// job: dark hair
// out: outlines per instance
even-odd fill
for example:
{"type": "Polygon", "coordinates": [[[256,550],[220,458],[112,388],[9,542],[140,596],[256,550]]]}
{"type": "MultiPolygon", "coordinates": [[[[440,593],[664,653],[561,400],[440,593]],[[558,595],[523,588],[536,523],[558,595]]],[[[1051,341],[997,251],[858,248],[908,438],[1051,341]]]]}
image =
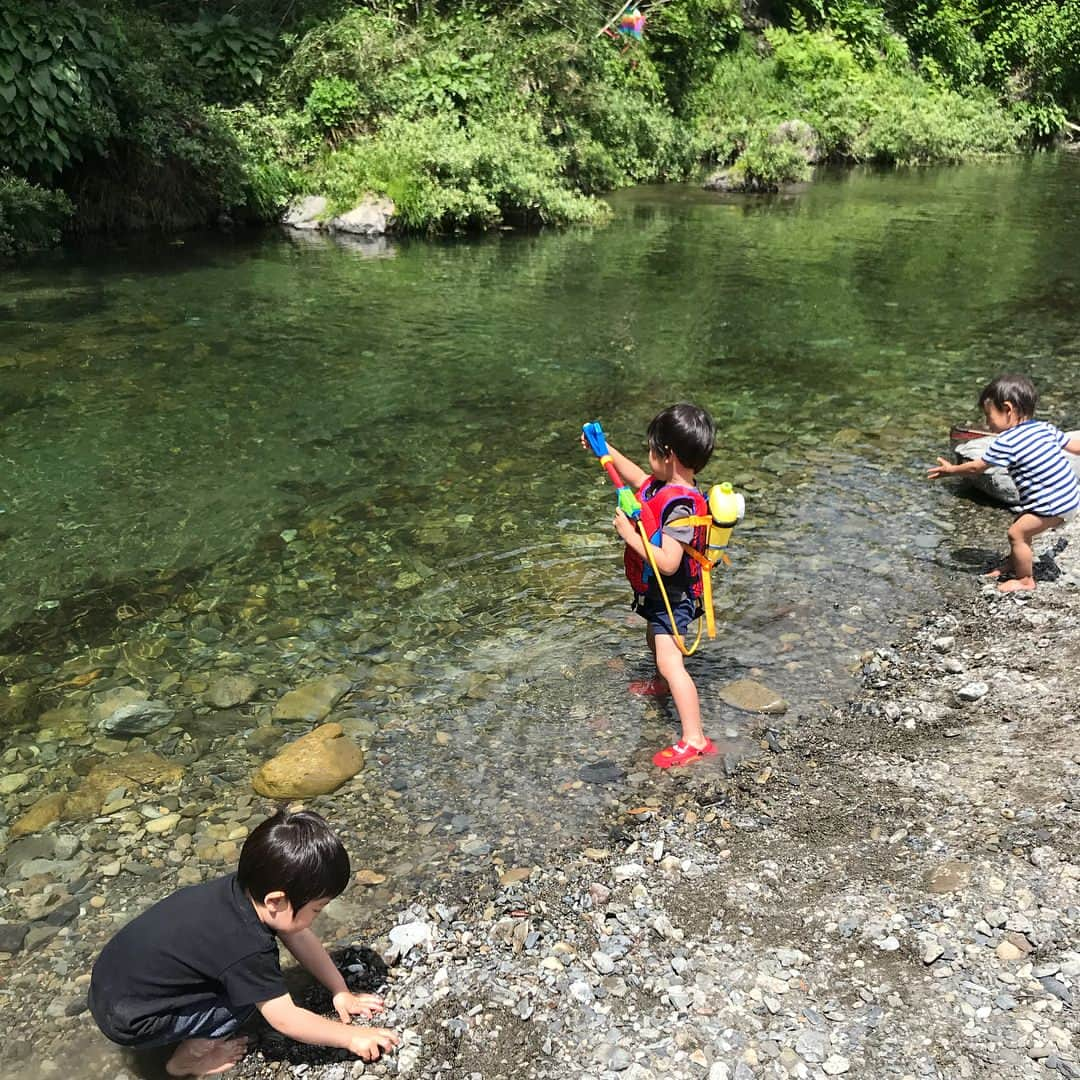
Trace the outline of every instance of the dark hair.
{"type": "Polygon", "coordinates": [[[664,457],[673,452],[682,465],[696,473],[705,467],[713,452],[715,439],[715,427],[711,416],[703,409],[689,403],[680,403],[667,408],[653,418],[647,432],[650,449],[660,457],[664,457]]]}
{"type": "Polygon", "coordinates": [[[1038,393],[1033,383],[1024,375],[1004,374],[997,377],[982,390],[978,401],[980,408],[989,402],[999,410],[1004,410],[1006,402],[1011,402],[1021,417],[1026,419],[1034,416],[1038,400],[1038,393]]]}
{"type": "Polygon", "coordinates": [[[270,892],[283,891],[294,912],[314,900],[334,898],[344,891],[350,877],[350,861],[342,843],[319,814],[308,810],[292,813],[283,809],[257,826],[242,845],[237,872],[237,882],[253,900],[260,904],[270,892]]]}

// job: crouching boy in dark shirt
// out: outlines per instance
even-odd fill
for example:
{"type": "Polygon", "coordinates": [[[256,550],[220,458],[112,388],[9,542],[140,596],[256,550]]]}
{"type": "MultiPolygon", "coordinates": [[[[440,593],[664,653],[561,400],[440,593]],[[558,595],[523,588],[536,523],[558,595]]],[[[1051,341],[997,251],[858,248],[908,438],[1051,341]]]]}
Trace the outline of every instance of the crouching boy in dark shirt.
{"type": "Polygon", "coordinates": [[[90,1010],[103,1033],[120,1046],[143,1048],[179,1043],[166,1066],[171,1076],[206,1075],[227,1071],[241,1059],[248,1043],[233,1034],[256,1008],[277,1031],[300,1042],[343,1048],[368,1061],[397,1045],[397,1036],[388,1029],[350,1026],[351,1015],[369,1017],[383,1010],[378,996],[353,994],[310,927],[315,916],[346,887],[350,874],[349,859],[341,842],[318,813],[282,811],[260,824],[244,842],[236,873],[181,890],[158,902],[121,929],[106,945],[93,968],[89,994],[90,1010]],[[340,1023],[296,1006],[286,988],[279,963],[278,940],[331,994],[340,1023]]]}

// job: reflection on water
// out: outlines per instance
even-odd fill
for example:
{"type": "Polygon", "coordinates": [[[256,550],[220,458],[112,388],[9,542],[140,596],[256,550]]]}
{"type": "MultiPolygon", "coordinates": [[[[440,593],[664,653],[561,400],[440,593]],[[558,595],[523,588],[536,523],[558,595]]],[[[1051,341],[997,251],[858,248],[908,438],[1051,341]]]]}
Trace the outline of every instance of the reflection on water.
{"type": "MultiPolygon", "coordinates": [[[[133,683],[177,708],[179,728],[211,730],[209,772],[243,790],[253,759],[247,740],[259,708],[207,715],[200,695],[216,673],[248,672],[262,685],[262,702],[312,676],[346,672],[358,687],[335,716],[371,747],[366,782],[455,838],[463,827],[525,862],[582,825],[676,728],[668,707],[626,699],[625,682],[644,671],[642,623],[628,613],[605,478],[576,443],[581,421],[601,418],[619,448],[643,458],[647,419],[666,403],[691,398],[713,411],[721,436],[705,481],[732,479],[747,495],[750,516],[733,543],[734,568],[719,581],[721,636],[692,662],[713,730],[737,754],[764,726],[714,704],[720,685],[749,672],[783,692],[797,711],[845,693],[853,661],[931,598],[966,510],[920,478],[951,420],[968,415],[981,381],[1007,365],[1028,369],[1044,389],[1047,415],[1066,421],[1080,375],[1073,252],[1080,224],[1061,211],[1080,176],[1080,160],[1049,157],[970,168],[829,177],[794,199],[736,200],[684,189],[640,189],[615,197],[616,220],[603,230],[354,248],[294,235],[232,241],[196,238],[58,255],[11,272],[0,305],[0,577],[0,655],[7,729],[33,733],[40,712],[63,704],[87,709],[101,689],[133,683]]],[[[417,862],[414,842],[386,841],[405,865],[417,862]]]]}

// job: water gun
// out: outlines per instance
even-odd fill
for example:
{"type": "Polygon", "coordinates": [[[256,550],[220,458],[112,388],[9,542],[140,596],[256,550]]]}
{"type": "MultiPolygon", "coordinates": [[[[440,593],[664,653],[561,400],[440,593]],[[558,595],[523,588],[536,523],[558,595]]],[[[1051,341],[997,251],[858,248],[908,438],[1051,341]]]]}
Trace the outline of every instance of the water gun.
{"type": "Polygon", "coordinates": [[[599,422],[590,422],[582,426],[585,439],[616,488],[618,507],[633,521],[640,524],[644,529],[646,537],[655,544],[659,544],[660,523],[655,520],[655,515],[641,504],[632,488],[624,483],[613,463],[602,427],[599,422]]]}

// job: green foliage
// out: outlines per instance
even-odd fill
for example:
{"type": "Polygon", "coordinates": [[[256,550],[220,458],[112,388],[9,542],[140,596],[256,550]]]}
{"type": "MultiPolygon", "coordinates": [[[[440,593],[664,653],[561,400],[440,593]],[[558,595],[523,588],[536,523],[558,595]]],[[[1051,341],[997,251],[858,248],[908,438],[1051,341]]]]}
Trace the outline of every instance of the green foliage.
{"type": "Polygon", "coordinates": [[[1022,138],[1051,140],[1080,112],[1080,0],[762,0],[668,0],[649,9],[644,40],[624,55],[597,32],[608,12],[589,0],[384,1],[377,5],[339,0],[201,0],[195,9],[183,0],[0,1],[0,163],[26,179],[62,187],[76,200],[79,227],[201,224],[223,213],[272,218],[298,190],[323,191],[343,207],[371,189],[394,196],[406,227],[423,230],[494,226],[511,221],[579,221],[604,215],[593,194],[633,183],[687,179],[706,163],[725,163],[752,190],[772,188],[805,177],[807,146],[776,135],[783,121],[805,121],[823,158],[835,161],[925,162],[1014,149],[1022,138]],[[770,19],[771,27],[753,38],[743,20],[770,19]]]}
{"type": "Polygon", "coordinates": [[[647,34],[649,57],[661,73],[666,96],[675,115],[683,115],[687,98],[694,88],[709,78],[723,55],[737,44],[744,27],[739,0],[672,0],[668,4],[654,8],[648,13],[647,34]]]}
{"type": "Polygon", "coordinates": [[[788,140],[763,137],[759,134],[749,143],[732,170],[732,178],[738,187],[751,191],[768,192],[778,191],[783,186],[809,179],[811,169],[800,149],[788,140]]]}
{"type": "Polygon", "coordinates": [[[53,176],[90,148],[101,150],[116,125],[109,83],[115,69],[117,44],[101,20],[77,5],[0,0],[0,161],[31,175],[53,176]]]}
{"type": "Polygon", "coordinates": [[[774,56],[762,59],[748,52],[737,53],[719,67],[712,81],[695,99],[699,146],[704,156],[720,162],[736,160],[744,151],[756,154],[781,121],[796,119],[805,121],[815,131],[822,156],[834,160],[910,163],[960,160],[971,155],[1016,149],[1018,125],[986,92],[961,94],[952,89],[927,83],[910,70],[895,70],[884,62],[865,69],[848,46],[827,32],[771,30],[767,36],[774,47],[774,56]]]}
{"type": "Polygon", "coordinates": [[[990,81],[1010,99],[1021,104],[1017,114],[1027,122],[1032,135],[1043,136],[1056,133],[1064,122],[1066,111],[1080,107],[1080,0],[1032,0],[1022,3],[1011,0],[995,6],[986,18],[991,28],[986,37],[987,71],[990,81]]]}
{"type": "Polygon", "coordinates": [[[416,34],[394,19],[354,7],[340,18],[317,26],[301,38],[279,74],[278,88],[288,102],[302,106],[317,81],[339,79],[356,86],[358,98],[358,116],[369,118],[394,110],[399,104],[399,88],[391,83],[390,75],[410,60],[416,44],[416,34]]]}
{"type": "Polygon", "coordinates": [[[305,116],[292,111],[276,114],[261,111],[254,105],[248,103],[231,109],[215,108],[211,113],[227,134],[234,150],[232,205],[244,207],[262,221],[277,219],[287,204],[302,188],[301,166],[317,152],[319,143],[305,116]]]}
{"type": "Polygon", "coordinates": [[[538,124],[529,118],[507,114],[475,127],[460,127],[443,117],[394,118],[377,134],[356,139],[318,162],[308,177],[314,189],[327,194],[338,211],[352,206],[367,193],[387,194],[394,200],[400,222],[412,231],[438,232],[461,227],[488,228],[507,223],[570,223],[597,220],[605,216],[605,206],[571,191],[559,177],[559,155],[544,142],[538,124]]]}
{"type": "Polygon", "coordinates": [[[338,76],[315,79],[304,104],[304,111],[315,125],[322,131],[329,134],[339,131],[357,114],[361,101],[360,93],[356,84],[338,76]]]}
{"type": "Polygon", "coordinates": [[[920,65],[927,76],[936,83],[964,87],[975,85],[983,77],[986,61],[984,49],[976,34],[980,14],[977,0],[887,0],[886,11],[891,21],[905,36],[913,54],[920,58],[920,65]]]}
{"type": "Polygon", "coordinates": [[[73,211],[72,203],[63,192],[45,189],[0,169],[0,256],[9,256],[23,253],[34,248],[48,246],[58,242],[61,227],[73,211]]]}
{"type": "Polygon", "coordinates": [[[197,73],[203,78],[210,93],[217,101],[232,102],[262,86],[265,72],[276,58],[278,50],[274,35],[266,29],[242,24],[238,17],[231,13],[215,16],[204,11],[196,22],[177,30],[176,34],[197,73]]]}
{"type": "Polygon", "coordinates": [[[908,45],[893,31],[880,6],[868,0],[830,0],[826,8],[828,25],[837,38],[847,45],[853,55],[862,67],[868,69],[883,61],[895,69],[902,69],[909,61],[908,45]]]}

